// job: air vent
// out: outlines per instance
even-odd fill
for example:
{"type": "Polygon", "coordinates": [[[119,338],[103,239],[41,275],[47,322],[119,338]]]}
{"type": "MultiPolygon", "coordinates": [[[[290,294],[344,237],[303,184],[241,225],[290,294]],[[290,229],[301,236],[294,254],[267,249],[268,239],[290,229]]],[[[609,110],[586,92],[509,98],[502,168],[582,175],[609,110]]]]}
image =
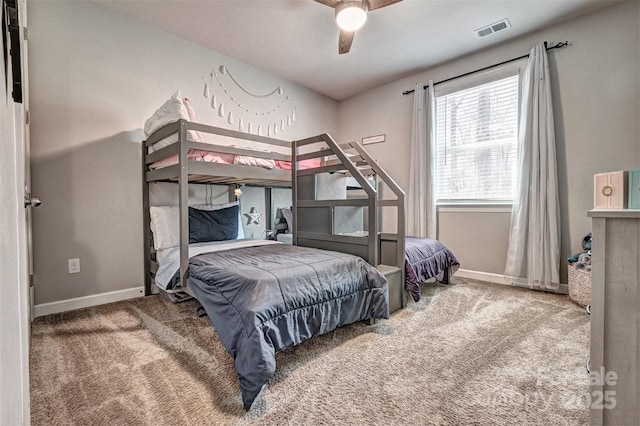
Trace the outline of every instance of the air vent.
{"type": "Polygon", "coordinates": [[[509,20],[506,18],[502,20],[476,30],[475,31],[478,37],[481,38],[487,36],[496,32],[504,30],[511,27],[509,20]]]}
{"type": "Polygon", "coordinates": [[[487,27],[478,31],[478,35],[479,37],[483,37],[493,33],[494,31],[491,27],[487,27]]]}

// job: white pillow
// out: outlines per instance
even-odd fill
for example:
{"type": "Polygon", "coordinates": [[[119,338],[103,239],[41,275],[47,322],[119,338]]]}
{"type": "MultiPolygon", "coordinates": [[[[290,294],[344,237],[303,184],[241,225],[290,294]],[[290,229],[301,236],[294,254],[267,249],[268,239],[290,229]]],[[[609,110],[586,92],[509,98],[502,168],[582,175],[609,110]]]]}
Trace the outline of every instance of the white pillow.
{"type": "MultiPolygon", "coordinates": [[[[155,112],[150,118],[146,120],[144,127],[144,131],[147,137],[162,127],[170,123],[175,122],[181,119],[190,120],[188,112],[180,95],[180,91],[177,92],[159,108],[155,112]]],[[[173,134],[157,142],[150,147],[149,152],[155,151],[165,147],[177,141],[177,134],[173,134]]],[[[189,130],[187,133],[188,140],[195,142],[205,143],[206,141],[202,139],[200,132],[189,130]]]]}
{"type": "MultiPolygon", "coordinates": [[[[188,98],[182,98],[183,104],[187,112],[188,117],[189,121],[198,123],[199,121],[197,115],[190,102],[188,98]]],[[[201,142],[205,143],[207,142],[205,134],[199,131],[194,131],[197,137],[201,142]]],[[[179,95],[179,91],[177,94],[179,95]]]]}
{"type": "MultiPolygon", "coordinates": [[[[153,235],[155,251],[180,246],[179,206],[151,206],[150,210],[151,224],[150,224],[153,235]]],[[[223,204],[213,205],[195,205],[190,207],[202,210],[216,210],[240,204],[237,202],[223,204]]],[[[238,215],[238,232],[237,239],[241,239],[245,237],[242,225],[240,209],[238,215]]]]}
{"type": "Polygon", "coordinates": [[[178,206],[162,206],[158,207],[152,206],[150,207],[151,229],[153,234],[154,248],[157,250],[165,249],[175,247],[180,245],[179,234],[180,236],[179,215],[179,210],[178,206]]]}

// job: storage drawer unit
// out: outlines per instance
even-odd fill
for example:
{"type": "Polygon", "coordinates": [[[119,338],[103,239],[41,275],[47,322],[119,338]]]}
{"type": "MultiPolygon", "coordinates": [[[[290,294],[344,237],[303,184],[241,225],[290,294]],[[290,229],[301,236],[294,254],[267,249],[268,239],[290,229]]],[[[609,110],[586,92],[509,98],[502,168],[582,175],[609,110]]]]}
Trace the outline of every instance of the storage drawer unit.
{"type": "Polygon", "coordinates": [[[590,411],[590,426],[640,425],[640,332],[640,230],[640,210],[591,210],[588,214],[592,219],[593,244],[592,249],[591,328],[590,349],[590,392],[591,396],[590,411]],[[610,379],[612,373],[616,374],[616,379],[610,379]]]}
{"type": "Polygon", "coordinates": [[[623,209],[627,207],[627,185],[626,172],[622,171],[617,171],[613,172],[594,174],[594,208],[599,209],[623,209]]]}
{"type": "Polygon", "coordinates": [[[640,169],[629,170],[629,180],[628,178],[629,186],[629,194],[628,207],[631,209],[640,209],[640,169]]]}

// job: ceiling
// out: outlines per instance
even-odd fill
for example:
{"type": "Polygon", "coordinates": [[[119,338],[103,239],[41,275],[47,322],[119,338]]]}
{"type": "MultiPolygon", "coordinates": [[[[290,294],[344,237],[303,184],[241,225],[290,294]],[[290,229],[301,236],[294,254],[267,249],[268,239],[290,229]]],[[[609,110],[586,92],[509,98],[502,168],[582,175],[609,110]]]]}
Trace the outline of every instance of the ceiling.
{"type": "Polygon", "coordinates": [[[387,7],[369,12],[366,24],[356,34],[349,54],[338,55],[338,29],[335,23],[333,9],[311,0],[93,0],[107,7],[279,76],[337,100],[341,100],[361,92],[412,74],[421,70],[581,14],[615,3],[610,0],[405,0],[387,7]],[[473,31],[508,17],[512,28],[481,38],[473,31]]]}

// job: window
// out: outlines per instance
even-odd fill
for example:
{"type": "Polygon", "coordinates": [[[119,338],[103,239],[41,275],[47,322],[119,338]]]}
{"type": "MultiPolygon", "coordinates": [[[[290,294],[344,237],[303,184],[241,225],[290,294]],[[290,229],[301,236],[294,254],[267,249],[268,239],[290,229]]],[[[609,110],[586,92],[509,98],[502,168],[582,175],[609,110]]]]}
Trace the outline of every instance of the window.
{"type": "Polygon", "coordinates": [[[471,87],[440,95],[436,92],[436,193],[438,202],[461,202],[465,201],[498,202],[512,201],[515,193],[516,175],[516,156],[518,125],[519,76],[515,75],[471,87]]]}

